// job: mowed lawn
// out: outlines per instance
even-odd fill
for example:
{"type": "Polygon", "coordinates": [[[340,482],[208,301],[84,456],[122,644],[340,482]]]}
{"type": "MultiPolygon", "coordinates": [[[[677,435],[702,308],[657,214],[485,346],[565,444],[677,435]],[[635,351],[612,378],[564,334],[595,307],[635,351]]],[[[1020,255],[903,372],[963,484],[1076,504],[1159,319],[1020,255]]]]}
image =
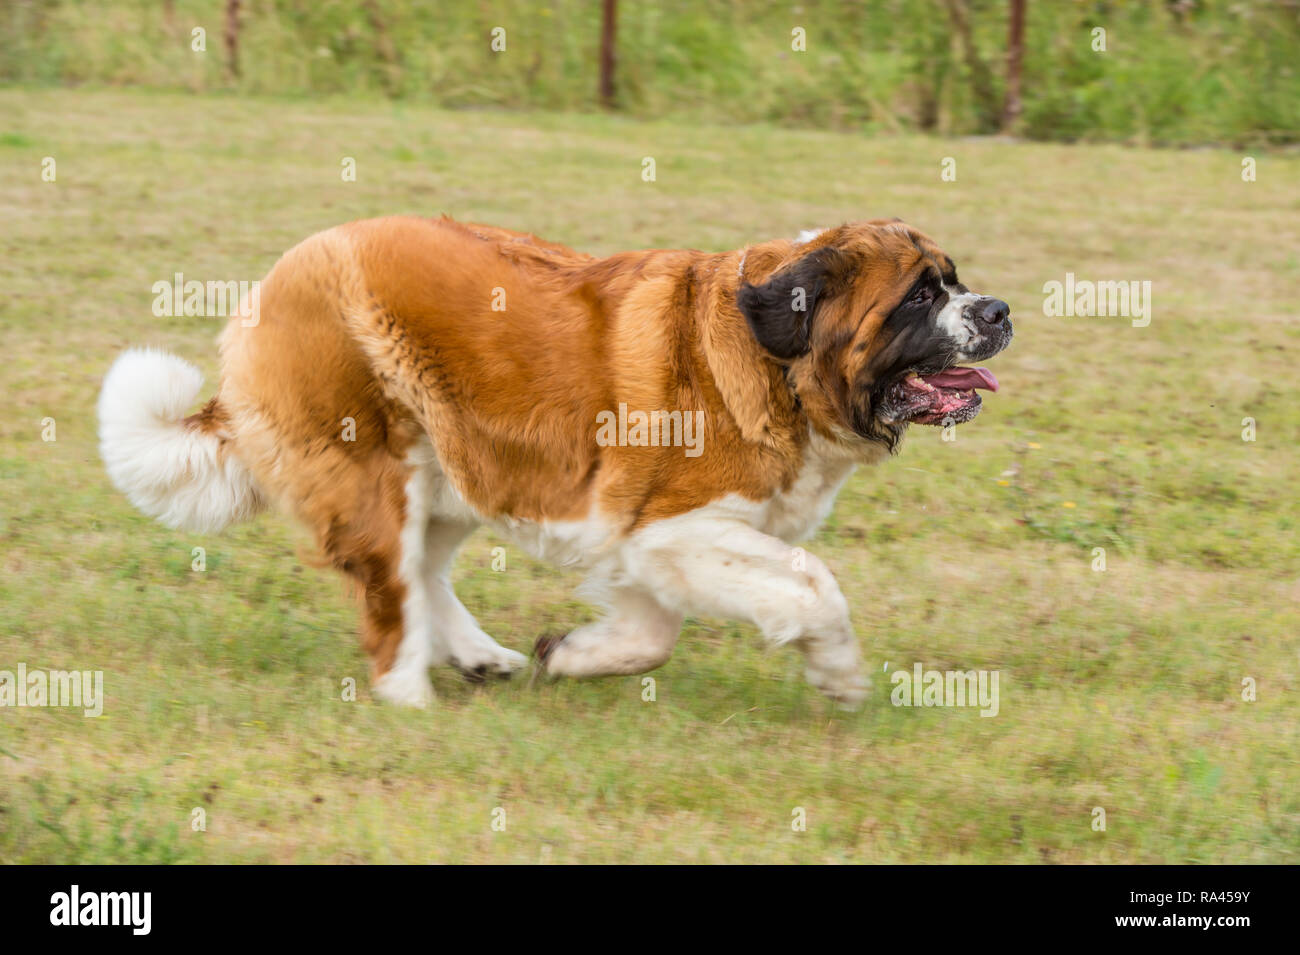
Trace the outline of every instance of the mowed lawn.
{"type": "MultiPolygon", "coordinates": [[[[1297,480],[1300,469],[1300,155],[1257,154],[1257,182],[1242,182],[1242,153],[832,135],[775,128],[703,128],[610,118],[437,111],[378,103],[303,103],[95,92],[0,92],[0,668],[103,670],[106,701],[99,719],[65,709],[0,709],[0,860],[11,862],[1300,862],[1297,480]],[[723,249],[855,218],[899,215],[934,236],[956,260],[964,283],[1010,301],[1017,338],[991,365],[1004,387],[948,442],[939,429],[914,428],[896,459],[856,474],[809,548],[829,561],[848,597],[875,689],[859,713],[834,712],[804,681],[797,651],[766,651],[752,627],[693,618],[646,702],[642,678],[470,685],[450,670],[434,671],[438,702],[422,713],[371,702],[353,600],[333,572],[314,568],[307,534],[278,514],[208,537],[170,531],[136,513],[109,484],[96,451],[94,405],[102,375],[122,347],[154,343],[196,362],[215,384],[217,318],[154,317],[152,283],[172,279],[254,280],[297,240],[342,220],[399,212],[452,215],[522,229],[599,253],[652,245],[723,249]],[[891,674],[920,662],[925,668],[999,671],[1000,711],[891,706],[891,674]],[[1152,318],[1044,316],[1043,284],[1076,279],[1151,281],[1152,318]],[[44,156],[56,160],[56,182],[41,181],[44,156]],[[940,180],[944,157],[955,158],[956,181],[940,180]],[[654,157],[656,181],[642,181],[643,158],[654,157]],[[356,182],[342,180],[344,157],[355,159],[356,182]]],[[[578,576],[536,562],[485,530],[468,540],[455,571],[463,600],[501,643],[528,652],[538,633],[572,628],[594,612],[571,595],[578,576]]]]}

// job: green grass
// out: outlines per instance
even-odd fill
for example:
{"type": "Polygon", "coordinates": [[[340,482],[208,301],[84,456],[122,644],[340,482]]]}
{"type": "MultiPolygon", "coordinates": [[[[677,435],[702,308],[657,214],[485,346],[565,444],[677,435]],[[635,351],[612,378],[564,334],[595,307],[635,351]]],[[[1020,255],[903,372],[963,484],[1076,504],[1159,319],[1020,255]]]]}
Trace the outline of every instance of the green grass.
{"type": "MultiPolygon", "coordinates": [[[[0,399],[0,667],[103,669],[108,700],[101,719],[57,709],[0,709],[0,860],[22,862],[507,861],[1300,862],[1296,505],[1300,439],[1296,303],[1300,289],[1300,157],[1260,154],[1258,182],[1242,183],[1240,154],[841,135],[572,117],[130,94],[0,91],[0,320],[5,348],[0,399]],[[209,538],[169,531],[136,514],[108,482],[96,455],[94,405],[100,377],[121,347],[156,343],[197,362],[214,380],[216,319],[153,317],[151,284],[171,277],[255,279],[294,241],[341,220],[392,212],[443,213],[529,230],[600,253],[652,244],[719,249],[851,218],[897,214],[934,235],[956,260],[965,283],[1008,299],[1018,324],[1015,344],[992,363],[1004,387],[950,443],[935,429],[913,429],[897,459],[854,476],[810,548],[829,561],[848,597],[876,688],[860,713],[835,713],[804,683],[795,651],[766,652],[750,627],[691,619],[673,661],[655,673],[657,701],[642,703],[640,678],[472,686],[438,670],[436,706],[420,713],[370,703],[353,602],[332,573],[311,568],[305,533],[274,515],[209,538]],[[1002,712],[891,707],[887,674],[920,661],[928,667],[999,669],[1002,712]],[[1081,278],[1151,280],[1155,312],[1147,329],[1120,318],[1044,318],[1042,284],[1070,271],[1081,278]],[[341,157],[357,158],[358,182],[340,181],[341,157]],[[957,158],[958,181],[940,182],[942,157],[957,158]],[[639,179],[645,155],[657,158],[658,182],[639,179]],[[359,702],[340,700],[344,679],[358,680],[359,702]],[[207,571],[189,569],[194,546],[207,549],[207,571]],[[1257,680],[1258,701],[1241,701],[1242,678],[1257,680]],[[44,156],[57,159],[57,182],[40,179],[44,156]],[[1257,419],[1258,441],[1241,440],[1243,417],[1257,419]],[[807,832],[791,831],[794,807],[807,810],[807,832]],[[56,419],[57,441],[41,441],[43,418],[56,419]],[[1095,806],[1107,809],[1106,832],[1090,828],[1095,806]],[[1106,548],[1107,570],[1093,572],[1093,547],[1106,548]],[[206,810],[206,832],[191,831],[193,809],[206,810]],[[506,831],[491,829],[494,808],[506,809],[506,831]]],[[[491,570],[492,534],[470,538],[456,568],[461,596],[491,634],[515,649],[591,616],[570,594],[576,579],[507,548],[507,570],[491,570]]]]}

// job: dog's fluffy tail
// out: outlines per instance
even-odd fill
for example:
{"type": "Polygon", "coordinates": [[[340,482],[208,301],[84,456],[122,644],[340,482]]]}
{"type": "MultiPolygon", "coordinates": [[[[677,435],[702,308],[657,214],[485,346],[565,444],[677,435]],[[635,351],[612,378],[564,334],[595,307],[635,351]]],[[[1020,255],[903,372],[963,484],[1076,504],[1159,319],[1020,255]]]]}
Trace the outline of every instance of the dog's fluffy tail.
{"type": "Polygon", "coordinates": [[[199,369],[176,356],[150,349],[130,349],[121,355],[106,375],[98,404],[101,453],[112,481],[139,510],[173,528],[206,533],[215,532],[232,523],[249,518],[265,507],[265,498],[246,466],[235,457],[215,398],[201,413],[185,417],[204,383],[199,369]]]}

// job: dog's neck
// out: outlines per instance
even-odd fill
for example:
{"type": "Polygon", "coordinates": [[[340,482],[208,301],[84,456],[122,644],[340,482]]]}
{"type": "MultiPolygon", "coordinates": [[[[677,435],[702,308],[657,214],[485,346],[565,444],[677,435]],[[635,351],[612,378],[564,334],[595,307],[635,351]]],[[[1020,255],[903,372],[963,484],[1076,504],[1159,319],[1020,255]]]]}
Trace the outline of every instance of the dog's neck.
{"type": "MultiPolygon", "coordinates": [[[[760,348],[755,341],[755,348],[765,366],[780,370],[780,383],[772,376],[771,389],[791,393],[798,418],[793,427],[817,435],[823,445],[824,454],[839,460],[851,460],[864,464],[873,464],[897,450],[903,434],[886,429],[876,438],[860,434],[840,423],[849,410],[834,407],[822,389],[815,387],[813,381],[818,374],[809,355],[788,364],[777,361],[760,348]]],[[[722,262],[710,272],[716,275],[722,290],[719,297],[725,305],[728,319],[737,323],[748,333],[748,325],[736,303],[737,293],[744,283],[758,284],[768,280],[772,274],[782,268],[799,243],[786,240],[774,240],[722,254],[722,262]]]]}

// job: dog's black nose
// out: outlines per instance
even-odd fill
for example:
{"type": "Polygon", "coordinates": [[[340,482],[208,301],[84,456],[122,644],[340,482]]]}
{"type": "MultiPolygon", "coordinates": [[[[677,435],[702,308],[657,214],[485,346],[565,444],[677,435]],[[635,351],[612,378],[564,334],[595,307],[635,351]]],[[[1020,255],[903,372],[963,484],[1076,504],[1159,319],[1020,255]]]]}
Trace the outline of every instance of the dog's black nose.
{"type": "Polygon", "coordinates": [[[1009,306],[1006,302],[995,299],[988,299],[978,307],[978,317],[987,324],[997,326],[1009,317],[1009,306]]]}

